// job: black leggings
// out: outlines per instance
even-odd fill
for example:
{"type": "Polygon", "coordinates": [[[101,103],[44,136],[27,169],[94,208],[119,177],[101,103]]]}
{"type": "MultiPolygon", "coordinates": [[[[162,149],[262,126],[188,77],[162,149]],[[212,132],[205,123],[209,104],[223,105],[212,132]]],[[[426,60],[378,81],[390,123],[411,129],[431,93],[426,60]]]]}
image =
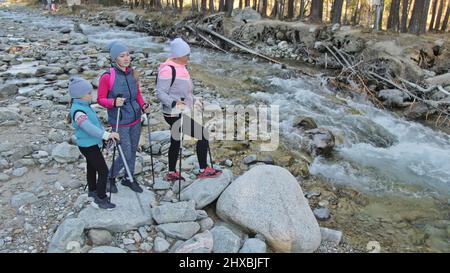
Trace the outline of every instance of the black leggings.
{"type": "Polygon", "coordinates": [[[86,158],[87,164],[87,177],[88,187],[89,191],[97,190],[97,196],[102,199],[106,197],[106,186],[108,171],[107,165],[98,145],[87,147],[79,147],[79,149],[86,158]],[[98,172],[98,180],[96,176],[98,172]]]}
{"type": "MultiPolygon", "coordinates": [[[[205,169],[207,166],[207,154],[209,142],[208,143],[207,133],[201,125],[197,123],[188,116],[183,115],[183,134],[188,135],[197,139],[196,147],[196,151],[199,164],[201,169],[205,169]]],[[[169,160],[169,171],[176,171],[176,163],[178,159],[180,147],[180,143],[179,132],[180,125],[178,122],[177,124],[176,129],[172,130],[173,126],[176,122],[180,120],[180,116],[170,117],[164,116],[164,118],[170,126],[171,130],[171,143],[168,156],[169,160]]]]}

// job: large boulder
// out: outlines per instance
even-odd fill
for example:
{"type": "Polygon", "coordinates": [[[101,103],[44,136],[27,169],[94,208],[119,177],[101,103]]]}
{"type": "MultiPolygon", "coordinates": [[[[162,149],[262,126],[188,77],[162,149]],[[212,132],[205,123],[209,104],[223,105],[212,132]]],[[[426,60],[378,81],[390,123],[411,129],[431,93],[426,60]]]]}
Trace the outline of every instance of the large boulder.
{"type": "Polygon", "coordinates": [[[118,193],[112,195],[112,202],[117,205],[113,210],[107,211],[89,206],[80,212],[78,218],[82,220],[86,223],[86,228],[90,229],[94,228],[99,229],[105,229],[114,232],[123,232],[136,229],[145,225],[151,225],[153,222],[151,212],[148,206],[156,199],[154,193],[144,189],[143,193],[136,193],[127,187],[117,184],[118,189],[118,193]]]}
{"type": "Polygon", "coordinates": [[[197,215],[195,208],[195,204],[192,200],[191,202],[180,202],[172,204],[167,204],[159,206],[152,208],[152,214],[155,221],[159,224],[179,222],[183,222],[196,221],[197,215]]]}
{"type": "Polygon", "coordinates": [[[194,200],[196,209],[201,209],[214,202],[231,182],[233,177],[232,171],[228,170],[224,170],[220,176],[213,178],[200,179],[195,181],[181,192],[181,200],[194,200]]]}
{"type": "Polygon", "coordinates": [[[265,165],[254,167],[234,181],[222,194],[216,204],[216,211],[219,217],[226,221],[231,222],[250,232],[262,234],[266,239],[269,246],[278,252],[312,252],[317,249],[321,241],[321,236],[319,226],[299,185],[295,178],[286,169],[276,166],[265,165]]]}
{"type": "Polygon", "coordinates": [[[191,238],[200,230],[200,226],[198,223],[194,222],[183,222],[181,223],[172,223],[162,224],[157,226],[157,230],[163,232],[166,236],[177,239],[183,240],[187,240],[191,238]]]}
{"type": "Polygon", "coordinates": [[[16,112],[12,110],[7,108],[1,107],[0,110],[0,126],[12,125],[16,125],[19,123],[18,122],[22,120],[22,117],[16,112]]]}
{"type": "Polygon", "coordinates": [[[58,228],[52,239],[52,240],[47,251],[49,253],[62,253],[67,252],[67,243],[74,241],[82,243],[82,235],[85,227],[85,223],[79,219],[72,218],[70,219],[66,219],[58,228]]]}
{"type": "Polygon", "coordinates": [[[11,202],[11,206],[15,208],[20,208],[21,206],[37,202],[38,200],[38,199],[33,193],[27,192],[23,192],[12,196],[12,197],[10,201],[11,202]]]}
{"type": "Polygon", "coordinates": [[[52,151],[52,156],[54,160],[60,163],[69,163],[78,161],[79,156],[80,154],[79,150],[77,146],[68,144],[66,141],[55,146],[52,151]]]}

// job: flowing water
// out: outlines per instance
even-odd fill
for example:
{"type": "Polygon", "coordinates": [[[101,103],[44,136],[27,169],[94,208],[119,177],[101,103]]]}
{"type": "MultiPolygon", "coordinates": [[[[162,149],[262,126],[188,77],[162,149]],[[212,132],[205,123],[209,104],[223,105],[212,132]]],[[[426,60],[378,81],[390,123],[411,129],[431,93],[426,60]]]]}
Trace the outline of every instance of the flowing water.
{"type": "MultiPolygon", "coordinates": [[[[299,116],[313,117],[319,127],[324,127],[335,133],[337,145],[331,158],[316,157],[310,166],[310,173],[333,185],[351,188],[361,192],[368,197],[369,203],[361,208],[357,215],[343,213],[349,224],[345,227],[345,220],[339,222],[342,226],[335,227],[343,230],[345,235],[360,236],[355,242],[363,244],[371,240],[378,240],[391,246],[386,249],[393,251],[431,251],[450,252],[450,138],[447,134],[425,127],[419,123],[405,120],[388,111],[377,109],[362,96],[340,97],[328,89],[322,79],[305,77],[291,78],[289,71],[283,70],[278,66],[253,59],[232,54],[226,54],[193,47],[191,57],[192,76],[195,78],[197,74],[209,79],[222,96],[252,103],[262,103],[280,106],[280,125],[282,140],[290,149],[297,149],[301,138],[298,130],[293,125],[294,119],[299,116]]],[[[112,28],[108,26],[93,26],[82,24],[81,27],[91,42],[104,47],[111,41],[120,40],[132,48],[149,52],[149,57],[163,61],[168,53],[168,43],[157,43],[154,38],[141,33],[112,28]]],[[[39,28],[57,29],[74,25],[70,19],[66,19],[0,11],[0,16],[39,28]]],[[[32,64],[12,68],[12,72],[19,73],[21,69],[32,69],[32,64]]]]}

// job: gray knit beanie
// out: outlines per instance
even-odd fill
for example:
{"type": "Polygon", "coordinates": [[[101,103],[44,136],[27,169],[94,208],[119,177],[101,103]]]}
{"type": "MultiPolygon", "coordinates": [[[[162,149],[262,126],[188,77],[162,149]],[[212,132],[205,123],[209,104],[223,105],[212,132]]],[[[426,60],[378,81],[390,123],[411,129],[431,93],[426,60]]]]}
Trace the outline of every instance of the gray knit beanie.
{"type": "Polygon", "coordinates": [[[93,88],[92,84],[88,81],[79,77],[73,77],[69,79],[69,88],[68,86],[70,96],[75,99],[80,98],[84,96],[93,90],[93,88]]]}
{"type": "Polygon", "coordinates": [[[170,42],[171,47],[170,52],[171,53],[170,57],[175,58],[182,57],[187,55],[190,54],[190,48],[188,44],[182,39],[181,38],[177,38],[170,42]]]}
{"type": "Polygon", "coordinates": [[[129,52],[129,48],[125,45],[119,42],[116,41],[109,43],[108,47],[112,62],[113,61],[115,61],[118,56],[123,52],[129,52]]]}

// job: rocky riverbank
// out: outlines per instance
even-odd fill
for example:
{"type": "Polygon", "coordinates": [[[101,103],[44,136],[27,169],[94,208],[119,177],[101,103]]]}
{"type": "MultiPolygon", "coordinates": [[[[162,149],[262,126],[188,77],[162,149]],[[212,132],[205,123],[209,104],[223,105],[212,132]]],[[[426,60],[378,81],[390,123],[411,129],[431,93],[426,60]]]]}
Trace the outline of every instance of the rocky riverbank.
{"type": "MultiPolygon", "coordinates": [[[[187,145],[183,165],[188,180],[182,186],[181,200],[177,199],[178,185],[165,182],[160,179],[166,170],[169,135],[156,106],[149,121],[154,129],[152,150],[155,155],[156,182],[151,182],[150,159],[144,127],[137,163],[139,178],[147,190],[138,196],[124,187],[119,187],[119,194],[111,196],[118,206],[115,211],[101,214],[89,205],[90,201],[84,190],[86,164],[73,143],[70,126],[63,121],[68,109],[67,82],[70,74],[80,74],[95,83],[100,72],[108,67],[108,54],[104,49],[91,44],[75,25],[43,26],[36,25],[31,27],[20,20],[5,19],[2,14],[0,18],[3,27],[0,36],[0,77],[1,81],[0,122],[2,128],[0,201],[1,219],[0,252],[240,252],[354,251],[343,240],[343,232],[320,228],[316,218],[324,220],[330,217],[328,209],[313,211],[307,201],[315,195],[304,194],[298,186],[300,181],[283,168],[263,164],[278,164],[294,170],[301,169],[293,174],[307,176],[307,171],[283,152],[271,158],[236,152],[232,149],[216,157],[217,167],[225,170],[220,178],[196,182],[194,173],[196,158],[193,154],[193,144],[187,145]],[[278,177],[282,173],[287,180],[276,186],[269,183],[255,192],[248,177],[278,177]],[[262,211],[274,210],[265,221],[279,225],[267,231],[266,226],[253,226],[255,217],[260,218],[262,211]],[[245,219],[235,219],[236,211],[227,209],[229,202],[243,205],[241,210],[249,216],[245,219]],[[247,195],[234,193],[253,191],[259,206],[248,205],[247,195]],[[289,217],[278,221],[273,219],[285,216],[274,213],[287,208],[289,217]]],[[[152,85],[151,68],[158,63],[144,52],[133,52],[141,73],[141,85],[146,86],[152,85]]],[[[200,95],[214,100],[214,92],[196,80],[196,89],[200,95]]],[[[96,105],[93,106],[105,122],[105,111],[96,105]]],[[[153,94],[147,93],[145,99],[155,102],[153,94]]],[[[9,12],[28,12],[21,9],[9,12]]],[[[107,161],[112,161],[109,153],[107,161]]]]}

